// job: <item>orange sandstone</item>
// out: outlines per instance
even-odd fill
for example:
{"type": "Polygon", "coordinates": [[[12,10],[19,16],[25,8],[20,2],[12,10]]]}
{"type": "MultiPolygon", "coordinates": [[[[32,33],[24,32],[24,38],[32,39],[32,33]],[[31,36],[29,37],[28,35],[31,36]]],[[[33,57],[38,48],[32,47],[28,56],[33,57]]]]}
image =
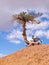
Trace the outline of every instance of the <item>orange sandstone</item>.
{"type": "Polygon", "coordinates": [[[36,45],[28,47],[25,48],[14,53],[2,58],[0,58],[0,65],[49,65],[49,44],[45,44],[41,45],[36,45]]]}

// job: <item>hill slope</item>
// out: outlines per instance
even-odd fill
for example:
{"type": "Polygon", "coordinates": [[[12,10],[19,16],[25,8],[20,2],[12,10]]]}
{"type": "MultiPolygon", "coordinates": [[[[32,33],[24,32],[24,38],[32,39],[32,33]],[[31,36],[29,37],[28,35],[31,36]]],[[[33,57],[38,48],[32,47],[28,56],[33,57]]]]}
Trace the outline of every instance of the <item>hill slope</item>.
{"type": "Polygon", "coordinates": [[[0,65],[49,65],[49,45],[34,45],[36,46],[31,46],[24,49],[18,51],[5,57],[0,59],[0,65]]]}

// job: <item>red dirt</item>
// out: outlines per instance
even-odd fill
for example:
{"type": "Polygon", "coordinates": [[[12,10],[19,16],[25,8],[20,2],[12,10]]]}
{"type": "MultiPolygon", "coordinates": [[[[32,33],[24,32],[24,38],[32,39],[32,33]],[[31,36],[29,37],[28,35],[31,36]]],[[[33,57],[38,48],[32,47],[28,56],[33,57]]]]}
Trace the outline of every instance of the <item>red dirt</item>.
{"type": "Polygon", "coordinates": [[[27,47],[14,53],[2,58],[0,58],[0,65],[49,65],[49,45],[47,44],[43,45],[38,45],[27,47]]]}

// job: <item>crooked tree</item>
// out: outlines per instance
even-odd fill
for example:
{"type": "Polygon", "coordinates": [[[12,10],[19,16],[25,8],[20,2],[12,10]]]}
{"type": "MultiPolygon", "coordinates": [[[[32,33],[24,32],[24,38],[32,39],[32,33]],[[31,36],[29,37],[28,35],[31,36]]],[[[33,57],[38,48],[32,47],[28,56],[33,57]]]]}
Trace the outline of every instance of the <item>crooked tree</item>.
{"type": "MultiPolygon", "coordinates": [[[[25,41],[29,41],[27,39],[26,30],[26,23],[30,21],[33,23],[40,24],[40,21],[34,19],[36,18],[35,15],[27,13],[28,12],[21,12],[21,13],[13,15],[13,19],[18,23],[21,25],[22,25],[23,31],[22,35],[23,35],[24,40],[26,44],[26,45],[30,44],[25,41]]],[[[38,13],[38,16],[42,16],[42,13],[38,13]]]]}

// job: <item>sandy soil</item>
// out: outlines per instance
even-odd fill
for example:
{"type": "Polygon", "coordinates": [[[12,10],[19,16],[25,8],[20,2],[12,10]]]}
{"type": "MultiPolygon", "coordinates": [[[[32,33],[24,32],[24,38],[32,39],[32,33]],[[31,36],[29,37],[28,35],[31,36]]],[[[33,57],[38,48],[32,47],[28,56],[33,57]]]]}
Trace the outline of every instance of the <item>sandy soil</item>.
{"type": "Polygon", "coordinates": [[[49,45],[47,44],[48,45],[44,44],[46,45],[38,45],[27,47],[14,53],[7,56],[3,58],[0,58],[0,65],[49,65],[49,45]]]}

